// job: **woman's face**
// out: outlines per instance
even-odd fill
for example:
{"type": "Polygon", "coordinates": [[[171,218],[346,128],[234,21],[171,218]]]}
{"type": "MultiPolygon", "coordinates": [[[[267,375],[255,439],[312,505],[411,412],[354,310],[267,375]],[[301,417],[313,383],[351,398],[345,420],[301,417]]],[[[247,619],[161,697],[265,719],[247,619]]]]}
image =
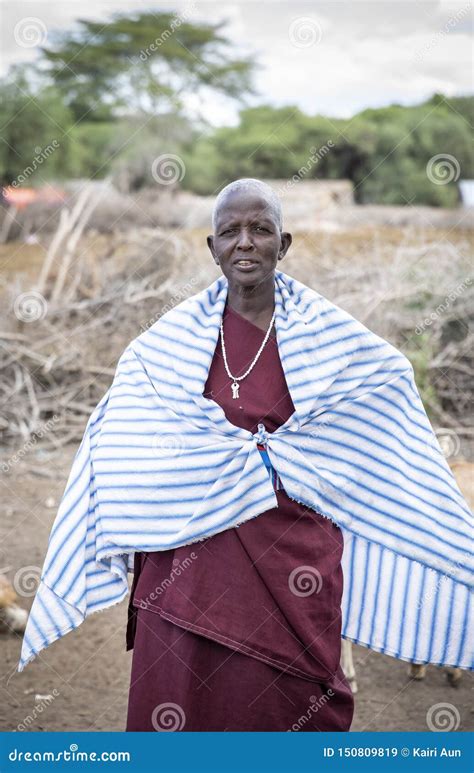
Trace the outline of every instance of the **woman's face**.
{"type": "Polygon", "coordinates": [[[280,231],[266,200],[255,193],[245,193],[241,191],[230,194],[218,213],[214,234],[207,237],[207,243],[215,261],[220,267],[231,285],[253,286],[272,276],[278,260],[284,257],[292,241],[291,234],[280,231]]]}

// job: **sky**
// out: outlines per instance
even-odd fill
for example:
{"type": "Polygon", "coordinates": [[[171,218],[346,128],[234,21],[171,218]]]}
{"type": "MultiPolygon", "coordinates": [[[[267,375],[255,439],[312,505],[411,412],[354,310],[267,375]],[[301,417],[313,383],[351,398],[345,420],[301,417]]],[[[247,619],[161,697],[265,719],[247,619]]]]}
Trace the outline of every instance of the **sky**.
{"type": "MultiPolygon", "coordinates": [[[[439,91],[449,96],[472,93],[472,4],[465,1],[419,0],[341,0],[307,2],[280,0],[244,0],[236,2],[209,2],[198,0],[162,2],[134,0],[63,0],[57,3],[46,0],[0,0],[1,32],[0,74],[4,74],[12,62],[35,61],[38,49],[18,44],[15,28],[29,18],[39,19],[47,37],[55,29],[70,29],[78,17],[106,22],[112,13],[146,10],[185,12],[189,21],[206,22],[228,21],[223,32],[234,42],[236,53],[253,54],[259,62],[254,83],[259,94],[248,100],[248,104],[295,105],[308,114],[348,117],[367,107],[378,107],[394,103],[408,105],[420,102],[439,91]]],[[[200,109],[213,126],[238,124],[238,105],[216,93],[201,97],[189,97],[189,110],[200,109]]]]}

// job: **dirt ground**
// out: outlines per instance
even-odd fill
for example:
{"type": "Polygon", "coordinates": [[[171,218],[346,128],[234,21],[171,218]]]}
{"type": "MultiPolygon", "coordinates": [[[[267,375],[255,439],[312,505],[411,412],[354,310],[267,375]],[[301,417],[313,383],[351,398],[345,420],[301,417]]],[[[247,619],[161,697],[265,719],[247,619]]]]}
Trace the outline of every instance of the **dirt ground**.
{"type": "MultiPolygon", "coordinates": [[[[21,642],[21,636],[0,635],[2,653],[0,715],[0,731],[124,731],[132,652],[125,652],[125,635],[128,598],[119,604],[92,616],[81,626],[46,649],[20,675],[16,671],[21,642]]],[[[425,681],[415,682],[407,677],[407,664],[356,646],[354,654],[358,685],[353,731],[427,731],[426,713],[434,704],[447,703],[454,707],[460,718],[458,731],[474,730],[474,714],[472,697],[473,679],[471,674],[464,672],[458,688],[449,687],[443,669],[429,667],[425,681]]],[[[41,448],[34,449],[2,477],[2,510],[0,544],[0,569],[6,567],[10,581],[21,567],[41,568],[44,559],[49,535],[76,448],[74,444],[51,457],[41,448]],[[47,477],[53,470],[55,477],[47,477]]],[[[33,600],[34,584],[30,596],[19,599],[23,608],[29,608],[33,600]]],[[[472,480],[472,467],[467,476],[472,480]]]]}

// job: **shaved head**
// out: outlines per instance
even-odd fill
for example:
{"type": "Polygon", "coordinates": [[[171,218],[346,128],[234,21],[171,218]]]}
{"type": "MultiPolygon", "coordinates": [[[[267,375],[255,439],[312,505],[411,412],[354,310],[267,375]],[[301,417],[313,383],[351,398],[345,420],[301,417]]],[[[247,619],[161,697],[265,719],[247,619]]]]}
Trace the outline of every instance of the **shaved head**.
{"type": "Polygon", "coordinates": [[[218,195],[214,204],[212,215],[212,225],[213,231],[215,231],[218,217],[221,207],[226,204],[229,197],[236,193],[247,193],[251,195],[257,195],[267,202],[268,210],[268,215],[273,219],[281,232],[283,225],[281,202],[279,198],[270,186],[266,183],[255,178],[241,178],[230,183],[222,189],[218,195]]]}

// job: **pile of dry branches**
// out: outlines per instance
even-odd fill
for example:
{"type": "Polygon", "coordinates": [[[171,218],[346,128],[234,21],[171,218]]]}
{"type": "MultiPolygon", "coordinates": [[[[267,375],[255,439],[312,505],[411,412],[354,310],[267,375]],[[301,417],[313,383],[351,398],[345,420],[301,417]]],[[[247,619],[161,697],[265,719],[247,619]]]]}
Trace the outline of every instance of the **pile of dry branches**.
{"type": "Polygon", "coordinates": [[[159,228],[132,229],[105,235],[90,230],[85,234],[85,226],[97,200],[97,192],[83,191],[72,209],[63,209],[60,225],[50,243],[39,275],[32,288],[20,276],[4,290],[7,300],[0,325],[1,391],[0,432],[5,443],[19,447],[41,438],[45,448],[58,448],[81,437],[88,417],[111,383],[117,360],[128,343],[168,309],[206,284],[195,267],[185,266],[185,251],[182,239],[177,235],[159,228]]]}
{"type": "Polygon", "coordinates": [[[294,265],[301,279],[351,313],[375,332],[392,343],[409,357],[414,367],[418,386],[433,425],[454,428],[462,434],[470,434],[466,426],[471,423],[474,392],[474,277],[472,273],[471,246],[465,233],[452,241],[433,231],[414,233],[412,228],[404,230],[398,245],[380,239],[381,233],[374,229],[372,240],[364,244],[359,253],[334,260],[330,248],[316,267],[310,268],[299,260],[294,265]]]}
{"type": "MultiPolygon", "coordinates": [[[[88,417],[112,381],[117,360],[128,343],[169,308],[208,285],[217,275],[201,233],[157,228],[132,228],[104,234],[90,229],[90,217],[102,194],[96,188],[80,192],[73,206],[62,211],[59,227],[51,240],[34,287],[19,276],[4,291],[7,301],[0,329],[2,407],[0,413],[0,431],[6,444],[15,449],[39,437],[50,450],[81,439],[88,417]]],[[[469,247],[465,231],[456,242],[433,235],[420,239],[408,228],[397,232],[397,239],[383,238],[375,228],[360,247],[360,252],[342,255],[335,236],[326,234],[298,235],[282,269],[319,291],[406,353],[414,364],[418,387],[434,424],[468,434],[469,412],[473,394],[473,283],[469,274],[469,247]]]]}

